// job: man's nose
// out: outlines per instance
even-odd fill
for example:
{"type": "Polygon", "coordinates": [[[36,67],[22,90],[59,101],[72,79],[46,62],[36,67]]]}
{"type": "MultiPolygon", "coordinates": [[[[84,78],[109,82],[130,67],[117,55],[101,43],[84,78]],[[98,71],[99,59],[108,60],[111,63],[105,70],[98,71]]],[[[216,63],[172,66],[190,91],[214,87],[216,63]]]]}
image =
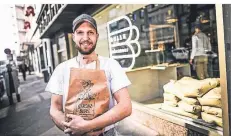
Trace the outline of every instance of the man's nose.
{"type": "Polygon", "coordinates": [[[84,33],[83,38],[83,40],[88,40],[89,38],[88,33],[84,33]]]}

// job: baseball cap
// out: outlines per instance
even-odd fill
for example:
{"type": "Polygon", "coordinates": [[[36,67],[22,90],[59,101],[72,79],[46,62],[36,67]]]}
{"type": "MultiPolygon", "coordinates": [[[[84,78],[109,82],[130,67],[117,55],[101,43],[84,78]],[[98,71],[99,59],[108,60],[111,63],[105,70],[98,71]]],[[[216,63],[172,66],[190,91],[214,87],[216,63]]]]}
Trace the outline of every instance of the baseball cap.
{"type": "Polygon", "coordinates": [[[89,15],[85,14],[82,14],[77,17],[75,19],[72,24],[73,33],[78,27],[78,26],[84,22],[89,22],[96,30],[97,32],[97,25],[95,19],[93,18],[89,15]]]}

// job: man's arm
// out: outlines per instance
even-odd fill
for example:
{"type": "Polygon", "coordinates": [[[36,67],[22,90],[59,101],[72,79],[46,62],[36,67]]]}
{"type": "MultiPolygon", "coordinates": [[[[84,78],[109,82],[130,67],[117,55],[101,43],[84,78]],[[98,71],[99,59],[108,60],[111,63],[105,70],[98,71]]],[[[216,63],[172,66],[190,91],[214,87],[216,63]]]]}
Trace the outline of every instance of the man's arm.
{"type": "Polygon", "coordinates": [[[131,115],[132,111],[132,106],[130,96],[129,96],[127,87],[123,88],[114,93],[114,97],[117,102],[117,105],[116,105],[111,109],[109,111],[94,119],[89,121],[87,124],[87,127],[89,127],[91,131],[92,130],[103,128],[110,125],[115,123],[131,115]]]}
{"type": "Polygon", "coordinates": [[[197,41],[196,36],[192,36],[192,50],[191,54],[190,59],[193,60],[196,53],[196,43],[197,41]]]}
{"type": "Polygon", "coordinates": [[[63,112],[62,109],[62,97],[64,96],[60,95],[52,94],[51,99],[50,114],[51,117],[53,121],[56,125],[57,127],[63,131],[65,127],[64,126],[62,123],[64,120],[65,122],[65,117],[63,112]]]}
{"type": "Polygon", "coordinates": [[[78,134],[80,135],[87,132],[91,132],[93,130],[101,129],[106,127],[119,121],[125,118],[126,117],[131,115],[132,109],[131,101],[129,96],[127,87],[126,87],[119,90],[114,93],[115,100],[116,100],[118,104],[108,111],[100,116],[92,120],[85,120],[79,116],[71,114],[66,115],[72,119],[72,121],[68,122],[63,122],[63,124],[67,127],[69,127],[63,132],[67,133],[78,134]]]}
{"type": "Polygon", "coordinates": [[[69,132],[76,134],[82,134],[86,132],[89,132],[93,130],[96,130],[104,128],[119,121],[123,119],[131,114],[132,110],[131,100],[129,96],[127,86],[129,86],[131,83],[127,77],[126,73],[125,72],[121,67],[119,63],[115,60],[111,59],[109,64],[110,68],[110,88],[114,98],[116,100],[117,104],[112,108],[108,111],[100,116],[92,120],[85,120],[79,116],[73,115],[72,114],[68,115],[67,116],[73,120],[69,122],[63,122],[66,127],[69,127],[64,132],[68,133],[69,132]]]}

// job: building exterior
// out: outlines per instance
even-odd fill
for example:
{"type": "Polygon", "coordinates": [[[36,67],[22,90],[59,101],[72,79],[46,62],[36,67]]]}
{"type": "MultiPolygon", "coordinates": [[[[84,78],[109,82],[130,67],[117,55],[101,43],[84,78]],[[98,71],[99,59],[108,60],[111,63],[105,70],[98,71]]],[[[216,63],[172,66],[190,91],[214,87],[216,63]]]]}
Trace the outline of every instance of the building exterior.
{"type": "Polygon", "coordinates": [[[132,99],[133,109],[132,117],[139,123],[157,131],[162,135],[195,135],[230,135],[230,129],[229,124],[231,119],[229,110],[230,104],[230,85],[229,72],[230,66],[228,60],[230,53],[229,29],[223,29],[230,26],[230,14],[231,6],[229,5],[183,4],[174,5],[170,4],[117,5],[100,5],[56,4],[44,4],[41,8],[40,12],[37,18],[38,29],[40,34],[41,44],[33,49],[36,51],[40,69],[47,79],[52,73],[55,67],[62,62],[76,56],[77,52],[72,37],[72,22],[78,14],[87,13],[93,16],[97,22],[99,37],[96,50],[99,55],[113,58],[117,60],[124,69],[125,67],[128,77],[133,82],[129,88],[129,92],[132,99]],[[199,24],[203,26],[202,30],[209,38],[212,48],[212,52],[218,56],[208,59],[208,72],[210,78],[220,78],[222,106],[222,118],[218,118],[224,122],[220,127],[211,125],[200,120],[194,120],[190,118],[171,113],[161,109],[161,105],[163,101],[163,86],[171,80],[177,80],[185,76],[195,77],[195,71],[192,66],[185,62],[178,62],[172,55],[173,49],[186,49],[190,51],[192,47],[190,40],[194,32],[194,27],[199,24]]]}
{"type": "MultiPolygon", "coordinates": [[[[17,65],[19,65],[24,61],[28,66],[33,67],[33,63],[36,62],[32,60],[31,50],[32,51],[33,51],[34,45],[34,41],[31,41],[32,36],[35,29],[37,25],[36,26],[35,17],[35,13],[29,13],[35,11],[29,11],[28,9],[36,10],[36,5],[34,4],[16,4],[14,5],[9,5],[9,6],[11,13],[11,19],[10,23],[12,23],[11,25],[12,33],[13,31],[11,38],[12,36],[13,45],[14,49],[13,53],[15,62],[17,62],[17,65]]],[[[37,8],[38,10],[36,11],[40,11],[39,7],[39,4],[37,8]]],[[[32,68],[31,68],[32,70],[34,69],[32,68]]]]}
{"type": "Polygon", "coordinates": [[[17,56],[20,56],[21,45],[24,40],[26,31],[23,29],[24,19],[24,15],[23,11],[24,9],[24,5],[23,5],[17,4],[19,5],[8,5],[4,8],[7,10],[6,13],[9,13],[9,19],[5,21],[10,24],[8,25],[11,33],[8,35],[13,39],[7,43],[10,44],[6,46],[10,49],[11,49],[12,52],[11,52],[13,56],[13,60],[16,62],[17,62],[16,60],[17,56]]]}
{"type": "MultiPolygon", "coordinates": [[[[80,10],[83,8],[82,5],[78,5],[74,4],[72,5],[58,4],[43,4],[42,7],[38,17],[37,20],[40,36],[42,42],[41,46],[37,47],[36,49],[39,53],[37,54],[40,54],[40,64],[41,70],[44,75],[51,75],[55,67],[60,63],[66,60],[71,58],[77,54],[77,50],[76,52],[74,43],[72,40],[72,36],[71,25],[73,20],[76,16],[77,11],[76,13],[75,11],[76,9],[80,10]],[[80,6],[80,9],[76,8],[76,6],[80,6]],[[55,21],[58,20],[60,21],[55,21]]],[[[92,10],[94,10],[99,6],[99,7],[104,5],[88,5],[87,7],[92,8],[92,10]]]]}
{"type": "Polygon", "coordinates": [[[14,5],[12,9],[13,11],[14,13],[15,11],[15,16],[16,24],[15,24],[18,29],[18,31],[19,43],[18,43],[21,50],[23,50],[24,49],[23,44],[24,40],[25,42],[26,30],[24,29],[25,17],[24,13],[25,5],[23,4],[17,4],[15,5],[14,5]]]}
{"type": "Polygon", "coordinates": [[[25,4],[24,14],[25,18],[24,28],[26,31],[25,39],[23,43],[25,55],[26,57],[26,62],[32,71],[34,71],[37,75],[42,76],[40,73],[40,68],[39,61],[40,59],[38,55],[37,50],[34,49],[41,44],[41,41],[39,37],[40,36],[37,30],[38,30],[38,27],[36,23],[36,20],[38,16],[41,9],[41,4],[25,4]]]}

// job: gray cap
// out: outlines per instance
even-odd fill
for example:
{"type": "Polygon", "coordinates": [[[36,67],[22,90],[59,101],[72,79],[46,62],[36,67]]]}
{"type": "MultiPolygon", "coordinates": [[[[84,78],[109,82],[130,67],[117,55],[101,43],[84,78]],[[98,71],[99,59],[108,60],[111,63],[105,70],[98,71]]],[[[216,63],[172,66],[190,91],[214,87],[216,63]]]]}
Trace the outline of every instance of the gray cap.
{"type": "Polygon", "coordinates": [[[97,32],[97,25],[95,19],[93,18],[89,15],[85,14],[82,14],[77,17],[75,19],[72,24],[73,33],[75,31],[80,24],[86,21],[90,23],[96,30],[97,32]]]}

